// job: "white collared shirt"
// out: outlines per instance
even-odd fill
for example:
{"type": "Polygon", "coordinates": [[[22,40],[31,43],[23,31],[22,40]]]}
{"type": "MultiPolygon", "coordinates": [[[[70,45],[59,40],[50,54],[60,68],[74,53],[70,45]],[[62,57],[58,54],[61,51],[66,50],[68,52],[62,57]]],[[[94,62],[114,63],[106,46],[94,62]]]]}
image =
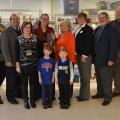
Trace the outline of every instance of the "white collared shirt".
{"type": "Polygon", "coordinates": [[[74,34],[75,32],[75,38],[77,35],[84,26],[85,28],[86,23],[81,26],[79,26],[76,28],[74,34]]]}

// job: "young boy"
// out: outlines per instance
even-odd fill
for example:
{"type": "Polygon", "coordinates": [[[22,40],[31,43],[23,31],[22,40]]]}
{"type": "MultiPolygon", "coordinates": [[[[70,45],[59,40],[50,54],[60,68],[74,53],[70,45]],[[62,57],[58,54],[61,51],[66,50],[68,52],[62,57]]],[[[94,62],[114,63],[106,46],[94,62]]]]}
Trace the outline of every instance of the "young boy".
{"type": "Polygon", "coordinates": [[[50,55],[52,52],[52,48],[51,44],[47,43],[45,43],[43,48],[44,56],[44,57],[39,60],[38,65],[38,69],[39,81],[42,86],[42,101],[43,107],[44,109],[49,108],[53,107],[52,106],[52,85],[54,82],[54,74],[55,64],[53,59],[49,57],[51,56],[50,55]]]}
{"type": "Polygon", "coordinates": [[[70,84],[74,83],[73,82],[73,76],[74,78],[73,71],[73,66],[69,59],[67,58],[68,54],[68,50],[64,47],[61,47],[59,51],[60,60],[56,63],[55,70],[55,79],[58,84],[59,88],[59,93],[60,97],[59,95],[60,104],[60,108],[63,109],[68,109],[70,105],[70,84]]]}

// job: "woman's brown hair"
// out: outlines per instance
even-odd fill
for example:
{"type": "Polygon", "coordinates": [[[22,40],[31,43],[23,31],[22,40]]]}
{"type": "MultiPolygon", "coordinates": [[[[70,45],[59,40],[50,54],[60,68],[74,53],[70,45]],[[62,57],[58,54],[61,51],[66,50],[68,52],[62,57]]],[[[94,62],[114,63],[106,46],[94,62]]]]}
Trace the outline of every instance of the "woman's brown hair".
{"type": "Polygon", "coordinates": [[[31,22],[25,22],[27,21],[23,22],[23,24],[21,26],[21,32],[23,32],[23,28],[24,29],[26,25],[30,25],[31,27],[31,34],[33,31],[33,27],[31,22]]]}

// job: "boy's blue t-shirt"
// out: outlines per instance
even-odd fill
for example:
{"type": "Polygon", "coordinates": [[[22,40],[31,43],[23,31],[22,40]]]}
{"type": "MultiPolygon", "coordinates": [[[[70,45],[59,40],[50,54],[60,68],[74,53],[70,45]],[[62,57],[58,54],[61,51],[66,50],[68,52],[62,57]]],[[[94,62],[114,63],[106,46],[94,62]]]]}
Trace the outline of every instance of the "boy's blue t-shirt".
{"type": "Polygon", "coordinates": [[[53,59],[51,58],[48,59],[42,58],[41,57],[38,63],[38,70],[41,74],[42,84],[47,85],[51,85],[52,83],[52,77],[53,73],[55,70],[55,63],[53,59]]]}

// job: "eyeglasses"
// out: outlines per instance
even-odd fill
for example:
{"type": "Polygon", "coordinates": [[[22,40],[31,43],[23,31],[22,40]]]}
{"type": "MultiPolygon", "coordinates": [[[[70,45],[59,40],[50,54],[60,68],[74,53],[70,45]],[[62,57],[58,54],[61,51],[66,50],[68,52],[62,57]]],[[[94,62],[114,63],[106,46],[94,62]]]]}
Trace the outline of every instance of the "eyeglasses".
{"type": "Polygon", "coordinates": [[[30,29],[31,29],[31,27],[25,27],[23,28],[30,29]]]}
{"type": "Polygon", "coordinates": [[[49,18],[40,18],[43,20],[49,20],[49,18]]]}

